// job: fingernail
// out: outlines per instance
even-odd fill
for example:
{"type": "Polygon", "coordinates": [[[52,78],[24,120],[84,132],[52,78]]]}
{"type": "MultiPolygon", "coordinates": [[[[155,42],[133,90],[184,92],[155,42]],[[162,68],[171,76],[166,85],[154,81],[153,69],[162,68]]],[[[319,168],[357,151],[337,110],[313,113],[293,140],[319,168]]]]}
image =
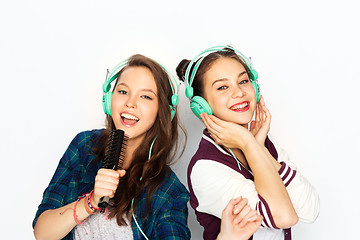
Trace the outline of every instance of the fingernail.
{"type": "Polygon", "coordinates": [[[239,208],[238,210],[237,205],[235,205],[233,210],[233,214],[238,214],[239,212],[239,208]]]}

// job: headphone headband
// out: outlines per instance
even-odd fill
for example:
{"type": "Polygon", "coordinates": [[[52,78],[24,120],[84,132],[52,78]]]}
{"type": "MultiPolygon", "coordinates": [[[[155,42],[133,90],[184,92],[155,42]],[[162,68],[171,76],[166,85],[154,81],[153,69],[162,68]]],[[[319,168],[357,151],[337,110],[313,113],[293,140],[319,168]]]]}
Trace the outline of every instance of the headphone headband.
{"type": "Polygon", "coordinates": [[[107,74],[105,83],[103,85],[103,91],[105,92],[109,92],[111,87],[111,83],[116,79],[118,74],[123,67],[128,64],[128,60],[124,60],[118,64],[109,72],[109,70],[107,70],[107,74]]]}
{"type": "Polygon", "coordinates": [[[194,58],[191,61],[188,65],[185,74],[184,78],[186,86],[191,86],[196,74],[197,70],[204,58],[202,55],[219,51],[228,51],[228,49],[232,50],[243,60],[250,70],[251,72],[249,77],[253,80],[256,81],[258,77],[257,73],[254,69],[252,65],[251,60],[249,59],[243,54],[241,52],[230,46],[226,46],[221,45],[212,47],[206,49],[200,53],[194,58]],[[192,72],[191,69],[195,62],[197,62],[196,63],[192,72]],[[190,72],[191,71],[191,72],[191,75],[189,79],[190,72]]]}

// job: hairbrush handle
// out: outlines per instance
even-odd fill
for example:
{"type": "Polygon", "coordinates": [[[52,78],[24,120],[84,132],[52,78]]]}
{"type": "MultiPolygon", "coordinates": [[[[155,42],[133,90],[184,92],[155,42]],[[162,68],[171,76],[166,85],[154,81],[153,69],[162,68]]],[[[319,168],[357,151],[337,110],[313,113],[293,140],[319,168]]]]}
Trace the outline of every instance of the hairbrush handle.
{"type": "MultiPolygon", "coordinates": [[[[106,208],[109,204],[110,197],[108,196],[104,196],[102,197],[101,197],[99,202],[98,205],[99,208],[106,208]]],[[[112,168],[113,170],[116,169],[116,165],[115,164],[113,168],[112,168]]]]}
{"type": "Polygon", "coordinates": [[[110,198],[108,196],[104,196],[100,198],[100,202],[98,203],[98,207],[101,208],[106,208],[109,204],[109,202],[110,198]]]}

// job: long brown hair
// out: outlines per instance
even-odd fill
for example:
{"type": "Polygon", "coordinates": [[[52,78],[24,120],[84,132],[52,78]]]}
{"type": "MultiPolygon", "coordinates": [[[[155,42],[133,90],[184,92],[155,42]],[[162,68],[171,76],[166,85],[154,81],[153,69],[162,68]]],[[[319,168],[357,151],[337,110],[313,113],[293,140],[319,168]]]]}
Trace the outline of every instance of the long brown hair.
{"type": "MultiPolygon", "coordinates": [[[[119,72],[115,85],[116,86],[118,80],[125,69],[130,67],[141,66],[148,68],[152,73],[155,79],[158,95],[158,103],[159,103],[157,116],[153,126],[148,130],[142,144],[134,152],[133,160],[124,177],[121,178],[116,192],[109,207],[110,212],[109,217],[116,217],[118,225],[125,225],[124,215],[129,217],[131,210],[131,202],[134,200],[133,208],[135,209],[142,191],[146,188],[146,195],[147,215],[151,212],[150,197],[153,192],[159,187],[176,155],[178,148],[178,125],[183,132],[186,140],[186,134],[184,128],[179,124],[177,112],[171,121],[171,114],[170,107],[172,92],[168,74],[160,65],[150,58],[139,54],[131,56],[128,60],[128,64],[119,72]],[[152,150],[150,159],[148,158],[150,147],[156,137],[152,150]]],[[[103,158],[106,146],[110,133],[115,127],[112,117],[107,115],[106,118],[106,128],[102,133],[98,142],[97,148],[95,149],[98,161],[103,158]]],[[[183,146],[180,157],[184,150],[183,146]]]]}
{"type": "MultiPolygon", "coordinates": [[[[234,50],[225,47],[222,51],[213,52],[206,56],[204,58],[200,64],[195,75],[194,79],[192,83],[193,93],[194,96],[199,96],[204,97],[204,92],[203,88],[204,82],[204,75],[209,69],[215,61],[221,58],[230,58],[234,59],[243,65],[248,74],[250,72],[249,68],[245,62],[236,54],[234,50]]],[[[178,65],[176,69],[177,74],[180,80],[184,81],[185,72],[191,60],[183,59],[178,65]]],[[[190,76],[198,59],[192,66],[190,70],[190,76]]]]}

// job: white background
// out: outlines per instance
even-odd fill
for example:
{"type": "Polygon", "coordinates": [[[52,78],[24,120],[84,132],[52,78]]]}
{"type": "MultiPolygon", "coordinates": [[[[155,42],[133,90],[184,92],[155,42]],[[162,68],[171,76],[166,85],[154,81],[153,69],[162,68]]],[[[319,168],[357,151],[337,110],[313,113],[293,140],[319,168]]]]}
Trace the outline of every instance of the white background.
{"type": "MultiPolygon", "coordinates": [[[[132,54],[139,53],[149,56],[164,64],[175,74],[175,68],[181,59],[193,57],[205,48],[220,44],[232,44],[246,55],[252,57],[266,103],[273,116],[271,132],[288,152],[301,171],[318,190],[321,200],[321,212],[316,222],[310,225],[300,223],[293,228],[294,239],[355,239],[358,227],[359,205],[358,169],[359,153],[359,102],[358,98],[359,74],[359,19],[356,1],[318,1],[314,0],[290,1],[209,1],[89,1],[76,1],[14,0],[0,2],[0,66],[1,140],[0,144],[1,168],[0,181],[1,231],[2,239],[34,239],[31,224],[43,192],[50,180],[61,156],[74,136],[80,131],[103,127],[104,119],[101,103],[102,92],[101,88],[107,68],[111,68],[132,54]]],[[[191,113],[181,85],[180,116],[188,132],[186,152],[174,168],[181,180],[186,184],[186,166],[197,147],[203,126],[191,113]]],[[[189,223],[192,230],[193,239],[201,239],[202,230],[195,220],[193,211],[190,207],[189,223]]]]}

